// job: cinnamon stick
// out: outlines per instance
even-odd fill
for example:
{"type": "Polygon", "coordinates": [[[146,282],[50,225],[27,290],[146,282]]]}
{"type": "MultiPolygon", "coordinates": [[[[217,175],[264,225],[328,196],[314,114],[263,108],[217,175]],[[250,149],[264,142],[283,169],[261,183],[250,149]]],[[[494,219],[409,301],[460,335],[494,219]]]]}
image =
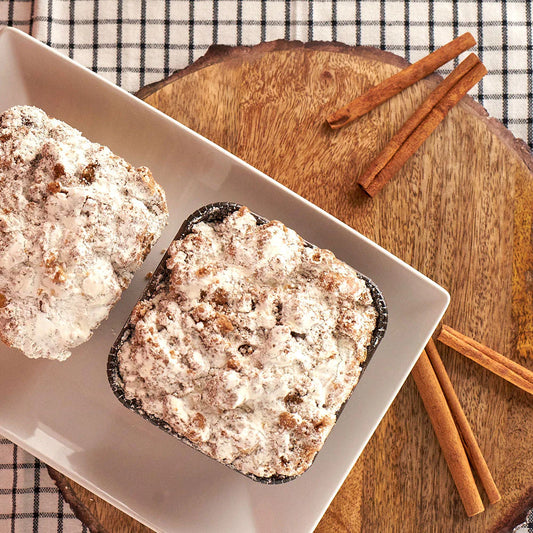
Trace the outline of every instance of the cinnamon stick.
{"type": "Polygon", "coordinates": [[[438,68],[456,57],[476,44],[474,37],[469,33],[465,33],[432,53],[368,90],[368,91],[328,117],[327,121],[333,130],[339,128],[355,120],[408,87],[432,73],[438,68]]]}
{"type": "Polygon", "coordinates": [[[450,347],[461,354],[473,360],[485,368],[527,392],[533,395],[533,372],[493,350],[481,344],[461,333],[446,325],[443,325],[437,339],[444,344],[450,347]]]}
{"type": "Polygon", "coordinates": [[[426,352],[430,360],[443,392],[455,422],[458,428],[468,456],[475,469],[492,505],[501,500],[501,496],[496,485],[470,425],[463,410],[435,344],[431,338],[426,347],[426,352]]]}
{"type": "MultiPolygon", "coordinates": [[[[405,139],[391,157],[387,157],[387,162],[377,173],[365,172],[358,181],[359,185],[371,196],[377,194],[383,187],[418,149],[442,121],[450,110],[466,95],[468,91],[478,83],[487,72],[483,64],[479,62],[458,80],[431,109],[430,111],[405,139]]],[[[412,125],[407,122],[402,128],[410,129],[412,125]]],[[[405,135],[401,130],[397,135],[405,135]]]]}
{"type": "Polygon", "coordinates": [[[422,354],[412,370],[412,374],[425,407],[433,426],[436,435],[462,501],[467,515],[473,516],[485,510],[472,473],[470,465],[458,431],[434,370],[425,351],[422,354]]]}
{"type": "Polygon", "coordinates": [[[402,145],[433,109],[454,86],[462,78],[475,66],[481,62],[475,54],[470,54],[465,60],[458,65],[429,95],[393,137],[382,151],[372,162],[359,179],[358,182],[364,189],[368,188],[371,183],[390,161],[402,145]]]}

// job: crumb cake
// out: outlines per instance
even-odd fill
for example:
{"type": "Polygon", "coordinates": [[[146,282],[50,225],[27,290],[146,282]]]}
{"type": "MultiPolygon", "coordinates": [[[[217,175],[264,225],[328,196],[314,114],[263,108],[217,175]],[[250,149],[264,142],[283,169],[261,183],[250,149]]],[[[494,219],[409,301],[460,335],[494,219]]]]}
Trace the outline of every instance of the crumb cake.
{"type": "Polygon", "coordinates": [[[164,193],[146,167],[135,168],[103,146],[89,141],[78,131],[63,122],[50,117],[42,110],[29,106],[16,106],[0,114],[0,337],[7,345],[20,349],[30,358],[42,357],[64,361],[72,348],[86,341],[101,321],[105,319],[160,234],[168,216],[164,193]]]}
{"type": "Polygon", "coordinates": [[[189,233],[173,241],[155,277],[155,283],[138,302],[116,346],[116,380],[110,375],[111,384],[122,402],[207,455],[257,480],[277,482],[298,476],[310,466],[336,421],[337,416],[359,379],[370,346],[375,347],[374,337],[378,324],[384,327],[366,279],[328,251],[309,245],[296,233],[278,221],[262,222],[245,207],[236,210],[217,223],[201,221],[191,225],[189,233]]]}

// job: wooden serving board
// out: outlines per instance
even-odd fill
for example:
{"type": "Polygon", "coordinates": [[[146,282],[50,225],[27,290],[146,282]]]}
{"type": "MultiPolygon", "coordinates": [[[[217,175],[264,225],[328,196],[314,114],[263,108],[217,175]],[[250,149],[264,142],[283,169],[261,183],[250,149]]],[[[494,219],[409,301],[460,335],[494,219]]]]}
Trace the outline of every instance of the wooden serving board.
{"type": "MultiPolygon", "coordinates": [[[[356,178],[439,80],[436,74],[408,89],[343,130],[330,131],[324,117],[405,65],[405,60],[385,52],[330,43],[303,43],[278,41],[247,48],[212,47],[205,56],[190,67],[141,91],[139,97],[240,157],[372,239],[448,289],[452,300],[444,322],[533,369],[533,246],[532,242],[533,164],[529,149],[469,98],[465,98],[376,198],[370,200],[355,184],[356,178]]],[[[474,518],[467,518],[412,378],[408,380],[317,528],[318,532],[407,531],[503,531],[524,517],[525,510],[533,504],[533,398],[441,345],[442,357],[502,495],[502,501],[474,518]]],[[[60,475],[54,473],[67,499],[93,531],[143,531],[147,529],[60,475]]]]}

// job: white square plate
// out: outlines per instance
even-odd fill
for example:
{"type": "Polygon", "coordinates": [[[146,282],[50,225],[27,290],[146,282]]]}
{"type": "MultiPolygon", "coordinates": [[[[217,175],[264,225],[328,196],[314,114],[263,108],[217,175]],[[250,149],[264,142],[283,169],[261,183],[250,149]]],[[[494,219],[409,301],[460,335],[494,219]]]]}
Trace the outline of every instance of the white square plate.
{"type": "Polygon", "coordinates": [[[89,342],[74,350],[73,356],[64,363],[42,360],[30,360],[15,350],[0,346],[0,433],[106,500],[157,531],[247,531],[255,532],[278,531],[305,532],[315,527],[404,382],[418,356],[450,302],[446,291],[361,235],[245,163],[131,95],[20,32],[0,27],[0,113],[14,104],[33,104],[82,131],[89,139],[106,145],[134,165],[147,164],[167,194],[171,223],[117,305],[89,342]],[[280,219],[311,242],[328,249],[376,282],[388,303],[389,323],[386,335],[312,468],[299,479],[283,485],[267,486],[249,480],[184,445],[122,406],[112,393],[106,377],[106,364],[109,350],[145,284],[145,273],[154,269],[183,220],[199,206],[215,201],[236,201],[269,219],[280,219]]]}

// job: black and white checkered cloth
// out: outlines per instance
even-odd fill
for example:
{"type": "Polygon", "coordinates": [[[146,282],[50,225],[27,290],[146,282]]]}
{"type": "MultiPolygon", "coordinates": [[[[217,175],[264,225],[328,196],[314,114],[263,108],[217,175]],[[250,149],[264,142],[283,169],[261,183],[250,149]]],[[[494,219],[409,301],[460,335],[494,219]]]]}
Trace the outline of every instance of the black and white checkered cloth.
{"type": "Polygon", "coordinates": [[[0,438],[0,533],[10,532],[63,533],[79,532],[88,533],[88,528],[77,519],[50,477],[44,464],[5,438],[0,438]]]}
{"type": "MultiPolygon", "coordinates": [[[[479,42],[475,50],[490,72],[471,93],[493,116],[501,120],[516,136],[524,139],[533,148],[533,50],[532,1],[523,0],[219,0],[0,0],[0,23],[19,28],[129,91],[134,91],[186,66],[204,54],[210,44],[251,45],[275,39],[340,41],[352,45],[376,46],[399,54],[412,62],[469,30],[479,42]]],[[[0,532],[53,531],[84,531],[83,527],[57,493],[46,471],[40,463],[8,441],[0,439],[0,532]]],[[[519,533],[533,533],[533,514],[522,527],[519,533]]],[[[453,65],[441,71],[448,74],[453,65]]]]}

